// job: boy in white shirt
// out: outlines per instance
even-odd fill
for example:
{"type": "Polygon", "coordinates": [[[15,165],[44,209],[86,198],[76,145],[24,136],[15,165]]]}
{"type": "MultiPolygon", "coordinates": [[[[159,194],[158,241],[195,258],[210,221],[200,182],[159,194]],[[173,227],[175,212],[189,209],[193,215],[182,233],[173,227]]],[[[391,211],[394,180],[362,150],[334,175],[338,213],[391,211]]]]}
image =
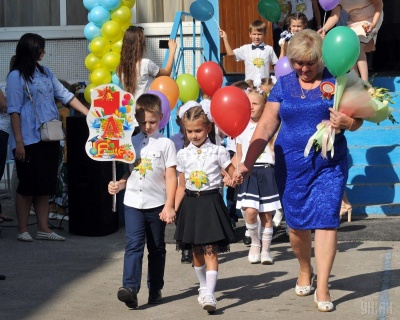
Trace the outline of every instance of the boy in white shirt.
{"type": "Polygon", "coordinates": [[[131,172],[127,172],[119,181],[109,183],[108,190],[110,194],[115,194],[126,187],[124,202],[126,233],[126,241],[123,276],[123,286],[118,291],[118,299],[126,304],[130,308],[137,308],[138,304],[137,295],[140,289],[142,272],[142,262],[145,244],[147,238],[148,258],[148,271],[147,284],[149,291],[148,304],[160,304],[162,300],[161,290],[164,284],[164,276],[166,249],[165,238],[165,225],[175,221],[174,199],[177,186],[177,178],[176,167],[177,161],[174,143],[159,132],[158,127],[162,118],[161,107],[161,100],[156,95],[144,94],[137,99],[136,106],[136,116],[141,132],[132,138],[136,156],[136,162],[130,166],[131,172]]]}
{"type": "Polygon", "coordinates": [[[270,77],[270,67],[277,63],[278,59],[272,47],[264,43],[264,40],[266,32],[266,27],[265,23],[259,20],[256,20],[249,25],[249,35],[252,42],[253,43],[244,45],[239,48],[232,50],[231,46],[230,46],[226,32],[220,29],[220,35],[223,40],[225,47],[228,56],[235,56],[237,61],[244,61],[245,65],[245,81],[254,80],[258,74],[261,79],[270,77]]]}

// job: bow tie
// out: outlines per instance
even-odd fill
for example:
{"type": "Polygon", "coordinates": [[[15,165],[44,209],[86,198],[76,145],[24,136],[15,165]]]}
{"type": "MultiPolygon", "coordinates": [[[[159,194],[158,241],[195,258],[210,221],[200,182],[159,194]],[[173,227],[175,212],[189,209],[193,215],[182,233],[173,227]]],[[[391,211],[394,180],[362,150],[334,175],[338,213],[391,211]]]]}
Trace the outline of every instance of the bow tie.
{"type": "Polygon", "coordinates": [[[252,45],[252,50],[253,50],[257,49],[264,50],[264,45],[252,45]]]}

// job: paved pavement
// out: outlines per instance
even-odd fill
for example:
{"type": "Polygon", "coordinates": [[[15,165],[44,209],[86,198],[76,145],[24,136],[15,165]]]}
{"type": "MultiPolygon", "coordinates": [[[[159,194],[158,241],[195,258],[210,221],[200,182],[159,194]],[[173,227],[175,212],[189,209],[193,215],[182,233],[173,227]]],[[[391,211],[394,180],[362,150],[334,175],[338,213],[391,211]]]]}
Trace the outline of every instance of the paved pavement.
{"type": "MultiPolygon", "coordinates": [[[[59,320],[94,319],[98,320],[153,319],[201,319],[208,317],[223,319],[295,319],[400,319],[400,245],[400,217],[357,219],[350,223],[344,222],[340,228],[338,251],[331,278],[331,293],[336,304],[336,311],[326,314],[317,311],[313,303],[313,296],[297,297],[294,292],[298,267],[283,228],[277,229],[273,241],[272,252],[276,262],[270,266],[252,265],[247,262],[248,249],[241,240],[244,232],[243,221],[239,221],[236,231],[238,242],[231,245],[231,252],[221,255],[219,277],[216,290],[217,312],[209,316],[197,303],[197,279],[191,266],[180,264],[180,253],[176,252],[172,236],[175,226],[167,226],[167,260],[163,304],[154,306],[147,305],[147,290],[144,280],[139,295],[139,309],[130,310],[116,298],[116,293],[121,284],[124,244],[124,228],[113,234],[101,237],[90,237],[71,235],[68,231],[68,222],[61,222],[62,230],[54,230],[68,238],[66,242],[55,242],[36,240],[30,244],[16,241],[16,221],[1,224],[3,230],[0,239],[0,274],[5,274],[7,278],[0,282],[0,320],[59,320]]],[[[35,217],[30,217],[30,231],[33,236],[36,232],[35,217]]],[[[7,212],[7,201],[2,200],[3,211],[7,212]]],[[[54,226],[59,227],[59,221],[54,221],[54,226]]],[[[146,267],[142,278],[146,280],[146,267]]],[[[145,256],[144,265],[148,262],[145,256]]]]}

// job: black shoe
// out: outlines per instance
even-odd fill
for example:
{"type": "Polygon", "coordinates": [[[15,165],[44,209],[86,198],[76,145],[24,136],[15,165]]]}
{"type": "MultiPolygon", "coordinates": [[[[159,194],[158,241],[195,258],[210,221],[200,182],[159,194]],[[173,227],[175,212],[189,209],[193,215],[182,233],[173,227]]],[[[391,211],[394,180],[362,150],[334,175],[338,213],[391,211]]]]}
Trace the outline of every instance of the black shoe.
{"type": "Polygon", "coordinates": [[[119,288],[117,296],[119,300],[123,302],[130,308],[134,309],[138,307],[137,290],[136,288],[132,287],[128,288],[123,287],[119,288]]]}
{"type": "Polygon", "coordinates": [[[251,238],[252,237],[245,236],[244,235],[243,242],[245,245],[251,245],[251,241],[252,243],[251,238]]]}
{"type": "Polygon", "coordinates": [[[192,262],[192,250],[188,249],[190,250],[182,250],[182,254],[181,261],[182,264],[191,264],[192,262]]]}
{"type": "Polygon", "coordinates": [[[151,290],[149,291],[148,304],[160,304],[162,301],[162,297],[161,290],[151,290]]]}

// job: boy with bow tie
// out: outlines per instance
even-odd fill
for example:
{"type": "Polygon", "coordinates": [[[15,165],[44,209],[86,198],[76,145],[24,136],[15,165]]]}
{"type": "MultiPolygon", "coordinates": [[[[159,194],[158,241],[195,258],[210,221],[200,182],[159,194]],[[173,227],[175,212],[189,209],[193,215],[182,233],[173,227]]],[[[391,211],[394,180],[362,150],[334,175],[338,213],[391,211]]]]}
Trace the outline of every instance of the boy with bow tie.
{"type": "Polygon", "coordinates": [[[239,48],[233,50],[229,44],[227,35],[225,31],[220,30],[220,35],[223,40],[226,51],[228,56],[235,56],[236,61],[244,61],[245,65],[245,81],[252,80],[253,82],[257,74],[261,79],[265,78],[269,78],[270,70],[270,66],[277,63],[278,59],[272,47],[264,43],[264,39],[266,32],[266,27],[265,23],[259,20],[254,20],[249,27],[249,35],[252,42],[253,43],[244,45],[239,48]]]}

